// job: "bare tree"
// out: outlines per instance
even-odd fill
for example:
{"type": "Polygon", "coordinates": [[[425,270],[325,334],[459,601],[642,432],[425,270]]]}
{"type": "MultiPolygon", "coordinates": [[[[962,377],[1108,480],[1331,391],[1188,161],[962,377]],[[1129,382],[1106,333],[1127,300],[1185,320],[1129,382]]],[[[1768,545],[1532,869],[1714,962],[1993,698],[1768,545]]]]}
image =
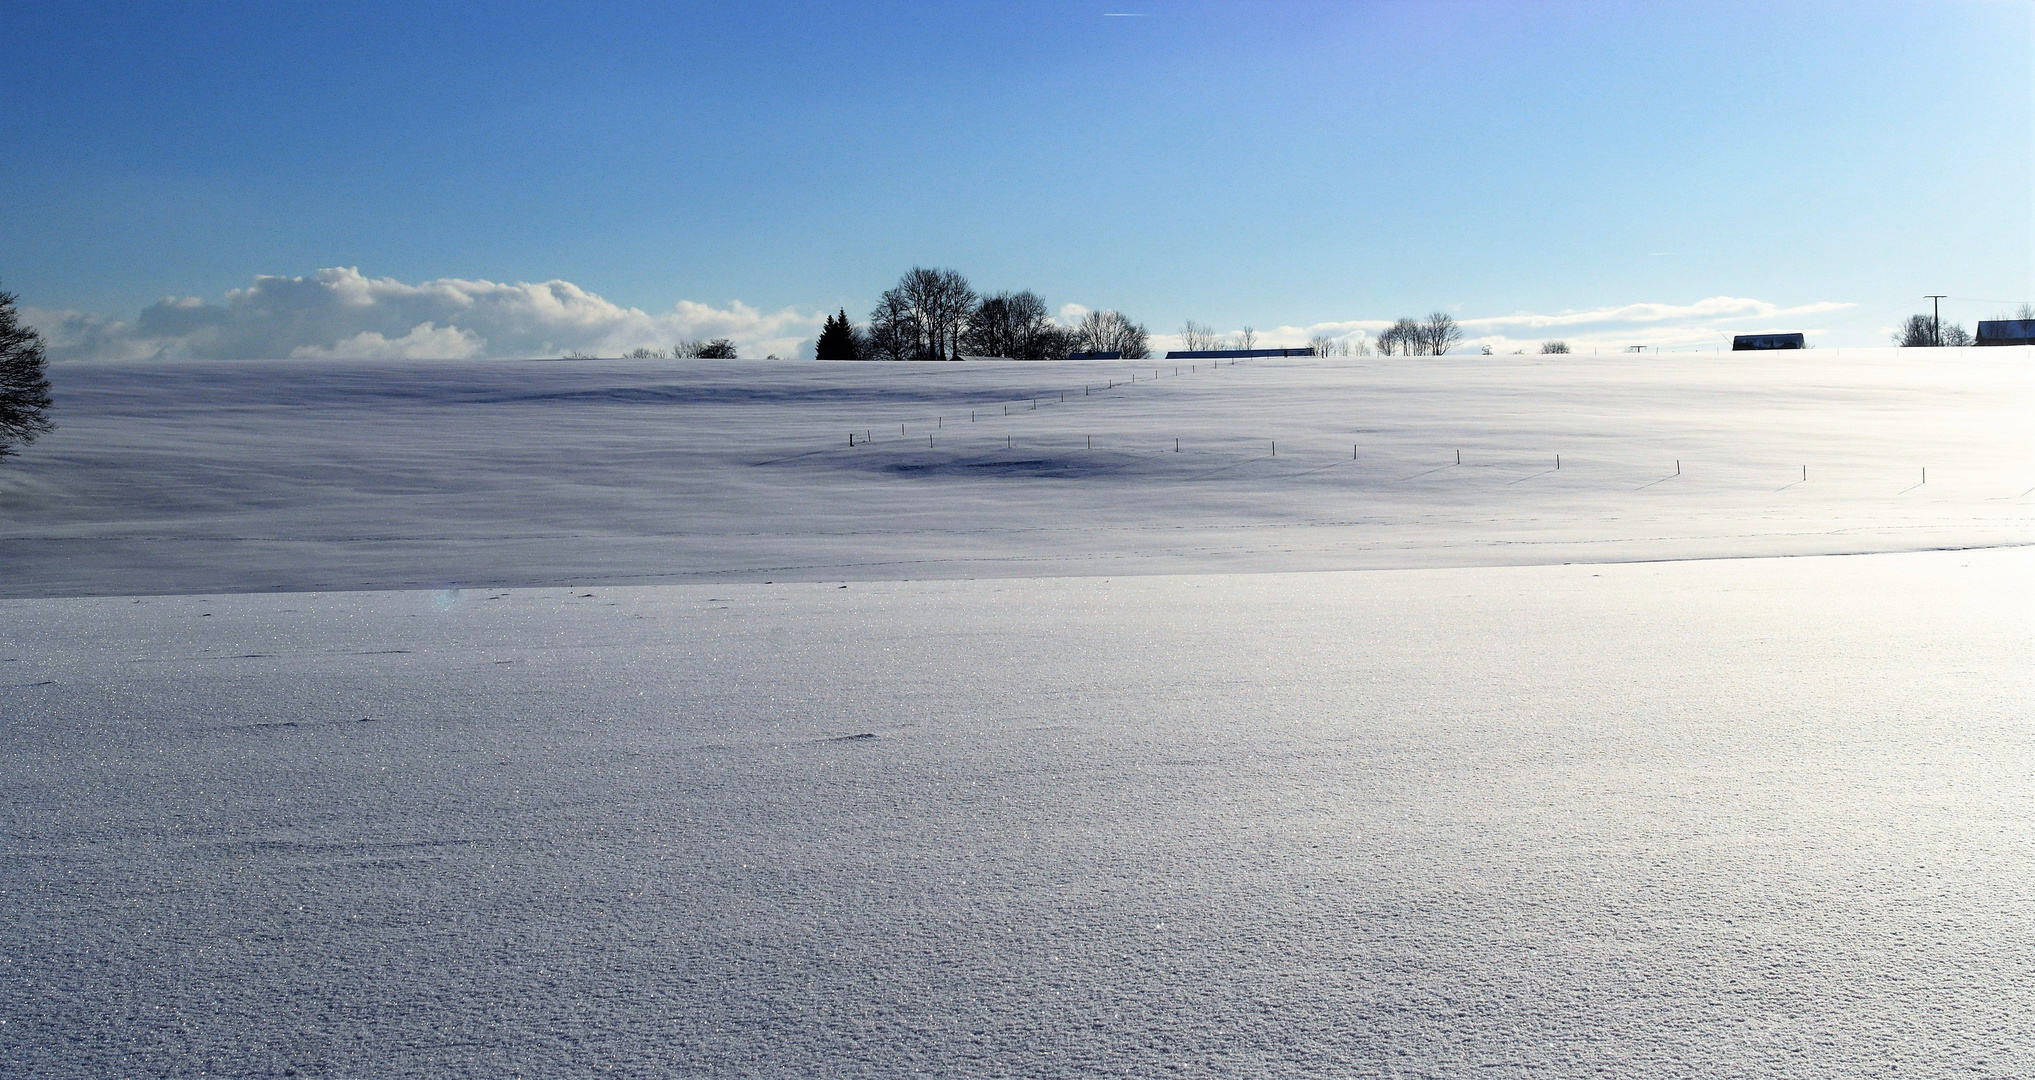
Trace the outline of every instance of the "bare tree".
{"type": "Polygon", "coordinates": [[[1182,349],[1189,351],[1213,351],[1220,348],[1220,339],[1212,327],[1189,320],[1184,323],[1179,334],[1182,349]]]}
{"type": "Polygon", "coordinates": [[[622,359],[664,359],[668,358],[664,351],[640,347],[623,354],[622,359]]]}
{"type": "Polygon", "coordinates": [[[872,313],[866,333],[869,359],[900,361],[915,359],[925,335],[916,312],[896,289],[885,291],[872,313]]]}
{"type": "Polygon", "coordinates": [[[1462,331],[1454,319],[1447,312],[1435,311],[1430,314],[1424,324],[1420,327],[1418,343],[1424,355],[1440,356],[1446,354],[1451,347],[1462,340],[1462,331]]]}
{"type": "MultiPolygon", "coordinates": [[[[962,353],[972,356],[1015,358],[1020,324],[1026,321],[1036,296],[1027,292],[1023,301],[1007,291],[993,296],[982,296],[967,321],[961,340],[962,353]]],[[[1044,305],[1041,300],[1037,305],[1042,314],[1044,305]]]]}
{"type": "Polygon", "coordinates": [[[1237,334],[1236,345],[1239,350],[1250,350],[1255,348],[1257,337],[1252,327],[1246,326],[1237,334]]]}
{"type": "Polygon", "coordinates": [[[1936,325],[1930,316],[1918,314],[1910,317],[1892,336],[1893,344],[1904,347],[1929,347],[1937,344],[1936,325]]]}
{"type": "Polygon", "coordinates": [[[1338,355],[1338,347],[1340,346],[1342,355],[1347,355],[1347,344],[1325,335],[1318,335],[1310,338],[1308,344],[1316,356],[1326,357],[1338,355]]]}
{"type": "Polygon", "coordinates": [[[1041,331],[1036,341],[1036,358],[1043,360],[1064,360],[1081,348],[1078,329],[1054,325],[1050,325],[1041,331]]]}
{"type": "Polygon", "coordinates": [[[944,336],[937,324],[938,313],[929,309],[920,293],[937,284],[937,272],[914,267],[891,289],[882,294],[878,308],[872,314],[872,324],[886,312],[893,314],[890,330],[897,343],[896,353],[899,360],[920,361],[944,359],[941,340],[944,336]]]}
{"type": "Polygon", "coordinates": [[[1539,349],[1540,354],[1567,354],[1571,352],[1569,344],[1564,340],[1550,340],[1541,343],[1539,349]]]}
{"type": "MultiPolygon", "coordinates": [[[[1960,346],[1972,344],[1973,339],[1970,333],[1957,323],[1939,324],[1932,316],[1919,314],[1910,317],[1892,336],[1893,343],[1903,347],[1960,346]]],[[[2023,305],[2023,311],[2035,310],[2035,306],[2023,305]]]]}
{"type": "Polygon", "coordinates": [[[1115,311],[1088,312],[1076,328],[1081,350],[1085,352],[1117,352],[1125,359],[1145,359],[1149,354],[1147,329],[1115,311]]]}
{"type": "Polygon", "coordinates": [[[961,337],[977,297],[964,276],[953,270],[912,267],[893,288],[884,293],[871,317],[871,339],[885,358],[917,360],[946,360],[958,358],[961,348],[961,337]]]}
{"type": "Polygon", "coordinates": [[[1053,322],[1042,299],[1027,291],[1017,295],[1022,301],[1022,318],[1016,325],[1016,358],[1031,361],[1064,359],[1074,350],[1075,336],[1072,331],[1053,322]]]}
{"type": "MultiPolygon", "coordinates": [[[[737,357],[736,347],[730,339],[716,338],[709,341],[701,341],[694,339],[682,339],[671,348],[669,356],[676,359],[733,359],[737,357]]],[[[650,357],[661,358],[666,354],[640,349],[625,358],[650,357]]]]}
{"type": "Polygon", "coordinates": [[[971,355],[1004,357],[1023,360],[1061,359],[1069,352],[1066,332],[1052,323],[1046,304],[1040,296],[1027,290],[1016,293],[1004,292],[981,300],[969,317],[961,339],[961,349],[971,355]]]}
{"type": "Polygon", "coordinates": [[[966,326],[966,322],[976,303],[976,295],[965,277],[953,270],[942,270],[931,273],[923,286],[915,289],[929,317],[928,321],[933,331],[939,359],[958,359],[960,352],[960,338],[966,326]]]}
{"type": "Polygon", "coordinates": [[[1377,350],[1380,355],[1413,355],[1421,351],[1424,338],[1421,324],[1410,318],[1400,318],[1392,326],[1381,332],[1377,339],[1377,350]]]}

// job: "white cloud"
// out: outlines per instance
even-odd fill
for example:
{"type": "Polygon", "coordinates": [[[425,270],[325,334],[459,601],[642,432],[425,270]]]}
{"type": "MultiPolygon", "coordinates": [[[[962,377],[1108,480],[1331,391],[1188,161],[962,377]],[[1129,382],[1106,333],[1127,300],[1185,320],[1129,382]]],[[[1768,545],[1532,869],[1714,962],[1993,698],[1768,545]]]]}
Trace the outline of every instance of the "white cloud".
{"type": "Polygon", "coordinates": [[[366,331],[344,340],[329,348],[306,345],[291,349],[290,358],[343,359],[465,359],[482,355],[486,343],[472,331],[449,326],[438,328],[428,321],[418,325],[402,336],[391,339],[378,332],[366,331]]]}
{"type": "Polygon", "coordinates": [[[622,307],[565,280],[515,284],[447,278],[412,285],[389,278],[367,278],[354,268],[329,268],[308,276],[257,276],[249,287],[229,291],[221,302],[172,297],[147,307],[133,321],[109,320],[78,312],[22,308],[23,319],[45,336],[53,359],[224,359],[290,357],[379,358],[556,357],[570,350],[611,357],[636,348],[667,349],[680,339],[731,338],[745,355],[795,355],[810,340],[823,318],[789,309],[765,313],[736,300],[723,309],[687,300],[660,314],[622,307]]]}

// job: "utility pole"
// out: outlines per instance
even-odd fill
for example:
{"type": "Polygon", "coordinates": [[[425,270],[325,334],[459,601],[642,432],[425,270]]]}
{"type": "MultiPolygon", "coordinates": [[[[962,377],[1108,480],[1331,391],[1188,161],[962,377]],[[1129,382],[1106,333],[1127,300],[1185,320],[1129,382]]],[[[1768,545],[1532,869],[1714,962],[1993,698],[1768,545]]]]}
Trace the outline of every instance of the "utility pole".
{"type": "Polygon", "coordinates": [[[1940,330],[1940,300],[1948,294],[1932,294],[1924,297],[1932,300],[1933,315],[1932,336],[1932,345],[1938,347],[1942,345],[1940,330]]]}

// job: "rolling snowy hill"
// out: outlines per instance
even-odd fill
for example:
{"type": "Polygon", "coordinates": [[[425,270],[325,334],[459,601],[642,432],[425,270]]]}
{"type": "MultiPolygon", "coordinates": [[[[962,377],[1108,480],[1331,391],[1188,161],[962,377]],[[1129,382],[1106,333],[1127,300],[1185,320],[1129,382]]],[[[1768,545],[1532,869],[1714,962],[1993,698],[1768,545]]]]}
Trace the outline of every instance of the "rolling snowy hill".
{"type": "Polygon", "coordinates": [[[248,364],[59,366],[60,431],[0,471],[0,818],[0,1074],[27,1076],[1640,1076],[1695,1077],[2020,1076],[2035,1053],[2027,972],[2035,967],[2035,609],[2029,359],[2022,349],[1929,358],[1886,350],[1844,355],[1293,360],[1196,369],[1143,365],[248,364]]]}
{"type": "Polygon", "coordinates": [[[2035,463],[2030,350],[1885,350],[1773,354],[1261,360],[1217,367],[1165,363],[878,365],[749,362],[71,364],[56,369],[60,430],[0,471],[0,596],[562,584],[980,577],[1368,568],[1881,551],[2028,542],[2035,463]]]}

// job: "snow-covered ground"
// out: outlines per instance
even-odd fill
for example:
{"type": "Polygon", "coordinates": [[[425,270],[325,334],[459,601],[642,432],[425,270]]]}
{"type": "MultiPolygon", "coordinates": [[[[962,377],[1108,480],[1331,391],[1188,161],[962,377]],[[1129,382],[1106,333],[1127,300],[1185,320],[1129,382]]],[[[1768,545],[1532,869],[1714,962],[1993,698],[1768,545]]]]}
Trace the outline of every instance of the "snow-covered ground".
{"type": "Polygon", "coordinates": [[[0,1074],[46,1076],[1088,1075],[1551,1076],[2022,1076],[2035,1056],[2035,586],[2028,356],[1972,354],[1960,362],[1848,350],[1841,356],[1272,361],[1146,379],[1150,365],[877,367],[577,364],[60,366],[61,430],[1,471],[0,683],[0,1074]]]}
{"type": "Polygon", "coordinates": [[[1229,365],[973,363],[911,366],[749,362],[69,364],[54,371],[61,429],[0,470],[0,596],[518,585],[987,577],[1402,567],[1876,551],[2027,542],[2035,480],[2031,349],[1620,356],[1289,359],[1229,365]]]}

